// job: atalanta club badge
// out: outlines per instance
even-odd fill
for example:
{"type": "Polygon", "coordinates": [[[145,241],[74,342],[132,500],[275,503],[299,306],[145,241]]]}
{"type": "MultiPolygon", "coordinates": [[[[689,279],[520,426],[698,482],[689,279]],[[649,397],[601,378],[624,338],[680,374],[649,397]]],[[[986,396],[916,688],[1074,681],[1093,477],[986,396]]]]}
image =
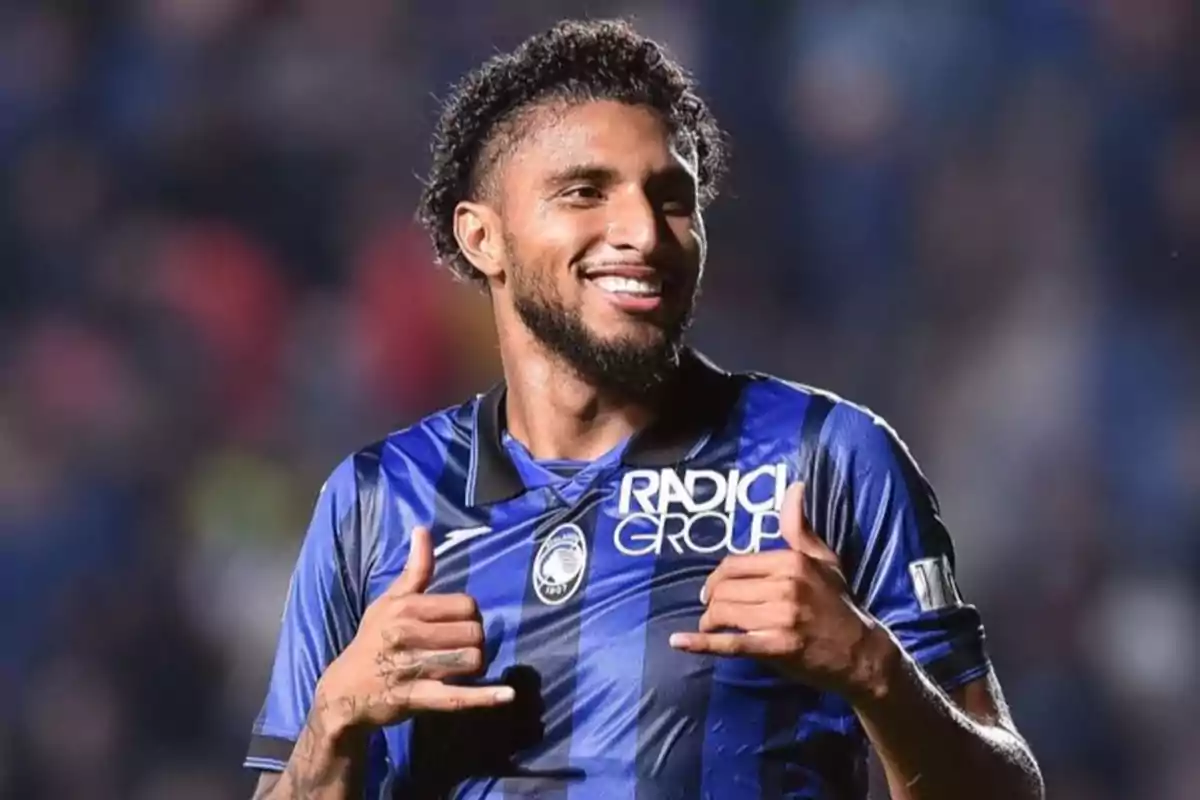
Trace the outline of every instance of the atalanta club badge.
{"type": "Polygon", "coordinates": [[[575,524],[568,524],[555,529],[542,543],[535,558],[532,577],[534,589],[539,599],[547,605],[558,605],[567,601],[576,593],[583,581],[588,557],[586,539],[581,529],[575,524]]]}

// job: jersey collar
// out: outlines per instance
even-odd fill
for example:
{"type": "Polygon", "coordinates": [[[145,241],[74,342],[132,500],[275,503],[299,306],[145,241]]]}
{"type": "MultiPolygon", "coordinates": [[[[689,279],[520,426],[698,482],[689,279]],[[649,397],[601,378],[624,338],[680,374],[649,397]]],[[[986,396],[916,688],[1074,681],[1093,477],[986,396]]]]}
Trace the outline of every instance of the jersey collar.
{"type": "MultiPolygon", "coordinates": [[[[640,467],[668,467],[690,459],[710,437],[726,423],[740,394],[746,378],[726,373],[694,350],[686,349],[682,355],[680,372],[672,390],[674,400],[667,402],[670,410],[645,430],[635,435],[621,457],[624,465],[640,467]]],[[[515,498],[526,489],[503,443],[505,386],[501,382],[479,398],[476,404],[466,502],[468,506],[484,506],[515,498]]]]}

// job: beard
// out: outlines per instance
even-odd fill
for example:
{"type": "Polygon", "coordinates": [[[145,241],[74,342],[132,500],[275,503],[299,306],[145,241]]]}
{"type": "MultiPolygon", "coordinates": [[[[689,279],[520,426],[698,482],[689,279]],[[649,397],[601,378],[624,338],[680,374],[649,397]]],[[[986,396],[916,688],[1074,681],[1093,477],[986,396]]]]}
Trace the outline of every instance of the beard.
{"type": "Polygon", "coordinates": [[[536,339],[552,353],[561,359],[582,379],[598,389],[636,400],[651,396],[671,376],[680,363],[684,335],[690,324],[695,295],[676,320],[649,336],[600,337],[588,327],[578,309],[569,308],[552,288],[527,278],[528,272],[519,268],[514,271],[513,291],[514,307],[520,319],[536,339]]]}

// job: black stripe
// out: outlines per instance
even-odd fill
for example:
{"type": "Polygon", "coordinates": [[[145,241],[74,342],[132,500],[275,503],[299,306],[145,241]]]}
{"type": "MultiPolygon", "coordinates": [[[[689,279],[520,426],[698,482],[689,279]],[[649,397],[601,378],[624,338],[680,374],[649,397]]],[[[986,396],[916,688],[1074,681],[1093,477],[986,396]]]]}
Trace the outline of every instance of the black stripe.
{"type": "MultiPolygon", "coordinates": [[[[383,454],[388,442],[385,438],[356,453],[353,462],[357,492],[355,514],[343,516],[340,524],[336,553],[353,619],[353,631],[357,630],[368,603],[368,577],[378,556],[390,501],[389,488],[382,469],[383,454]]],[[[366,763],[366,791],[369,796],[387,781],[388,757],[386,739],[382,730],[374,730],[368,739],[366,763]]],[[[338,645],[343,650],[347,643],[338,645]]]]}
{"type": "MultiPolygon", "coordinates": [[[[825,394],[813,393],[806,407],[799,434],[799,476],[805,483],[804,515],[814,531],[826,539],[831,548],[839,552],[845,541],[838,527],[829,525],[830,496],[836,487],[827,450],[821,446],[822,432],[835,403],[825,394]]],[[[798,686],[794,691],[776,692],[767,708],[762,742],[793,740],[804,707],[812,702],[812,692],[798,686]]],[[[761,760],[759,772],[760,795],[765,798],[782,797],[803,787],[789,785],[787,767],[793,760],[808,753],[793,746],[765,755],[761,760]]]]}
{"type": "MultiPolygon", "coordinates": [[[[435,547],[449,531],[488,523],[488,512],[464,507],[472,448],[472,438],[480,435],[480,431],[473,431],[470,423],[474,410],[471,405],[465,405],[458,412],[462,427],[455,426],[456,431],[462,432],[449,443],[441,472],[434,488],[431,532],[435,547]]],[[[441,594],[464,593],[471,571],[471,546],[453,547],[435,561],[435,572],[429,591],[441,594]]]]}
{"type": "Polygon", "coordinates": [[[353,460],[357,494],[356,513],[342,517],[334,546],[340,573],[347,589],[356,628],[365,610],[367,588],[366,584],[367,564],[374,559],[382,531],[382,516],[386,500],[383,495],[385,483],[382,479],[381,462],[385,439],[355,453],[353,460]]]}
{"type": "MultiPolygon", "coordinates": [[[[468,404],[464,408],[469,409],[477,421],[477,429],[472,431],[475,453],[474,467],[476,475],[472,495],[468,502],[480,506],[496,504],[520,495],[526,488],[503,443],[506,388],[503,384],[498,384],[473,404],[468,404]],[[476,415],[475,404],[479,408],[476,415]]],[[[473,462],[468,454],[467,470],[473,462]]]]}
{"type": "Polygon", "coordinates": [[[275,760],[285,763],[290,759],[294,746],[294,741],[281,737],[260,735],[252,735],[246,757],[248,759],[266,759],[275,760]]]}
{"type": "Polygon", "coordinates": [[[981,638],[974,638],[955,643],[953,650],[945,656],[922,667],[923,671],[943,689],[949,691],[961,685],[960,676],[972,669],[988,663],[985,644],[981,638]]]}
{"type": "MultiPolygon", "coordinates": [[[[826,538],[836,535],[836,529],[830,529],[826,522],[825,511],[829,506],[829,502],[824,502],[835,488],[830,469],[830,460],[827,450],[821,447],[821,436],[826,421],[833,408],[833,401],[827,395],[815,393],[810,396],[800,428],[798,466],[799,479],[805,483],[804,511],[806,518],[816,531],[825,534],[826,538]]],[[[830,546],[837,551],[838,541],[829,541],[830,546]]]]}
{"type": "MultiPolygon", "coordinates": [[[[413,720],[408,753],[411,781],[396,787],[395,796],[433,800],[450,797],[462,781],[486,770],[474,757],[483,750],[477,741],[478,711],[445,715],[419,715],[413,720]]],[[[462,507],[471,457],[471,436],[477,435],[470,425],[471,405],[461,408],[455,431],[459,434],[450,441],[442,468],[435,484],[430,534],[436,546],[449,531],[486,523],[462,507]]],[[[471,546],[461,546],[450,549],[435,560],[434,574],[426,593],[444,595],[465,593],[471,571],[471,546]]]]}
{"type": "Polygon", "coordinates": [[[540,693],[544,728],[542,739],[553,743],[552,748],[539,750],[524,767],[520,777],[509,777],[503,782],[505,798],[537,797],[541,800],[566,800],[569,784],[585,779],[585,775],[571,768],[569,759],[573,730],[581,624],[585,594],[583,588],[588,582],[596,559],[588,557],[580,588],[572,598],[556,606],[545,605],[534,588],[538,553],[543,542],[564,525],[575,524],[583,531],[589,554],[595,553],[594,534],[603,494],[589,489],[575,506],[555,511],[535,531],[521,615],[515,642],[514,669],[540,693]]]}
{"type": "MultiPolygon", "coordinates": [[[[701,797],[704,769],[704,750],[715,663],[714,657],[680,653],[667,644],[672,632],[696,630],[703,610],[698,597],[705,580],[719,562],[721,555],[678,554],[665,545],[654,564],[644,635],[642,677],[642,702],[638,715],[638,734],[635,770],[637,800],[701,797]]],[[[701,455],[687,466],[722,471],[737,466],[751,380],[740,376],[721,387],[724,417],[711,419],[713,436],[701,455]]]]}
{"type": "Polygon", "coordinates": [[[887,440],[892,455],[900,470],[909,502],[913,510],[918,532],[921,553],[923,557],[947,556],[954,568],[954,555],[951,539],[941,519],[934,490],[919,469],[909,451],[891,431],[887,429],[887,440]]]}

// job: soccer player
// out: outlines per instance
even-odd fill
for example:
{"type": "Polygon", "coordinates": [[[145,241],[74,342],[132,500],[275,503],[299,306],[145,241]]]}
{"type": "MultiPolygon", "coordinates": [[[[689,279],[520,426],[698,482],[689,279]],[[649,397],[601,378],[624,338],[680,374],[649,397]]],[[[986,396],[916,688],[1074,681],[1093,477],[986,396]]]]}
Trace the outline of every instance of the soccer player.
{"type": "Polygon", "coordinates": [[[879,751],[894,798],[913,800],[1026,800],[1043,796],[1037,766],[1010,718],[985,652],[980,617],[955,588],[952,548],[930,489],[893,431],[871,413],[828,394],[758,374],[727,374],[683,344],[706,258],[702,209],[714,196],[722,164],[721,133],[684,72],[656,45],[622,22],[565,22],[485,64],[456,86],[440,121],[421,213],[442,262],[491,296],[504,370],[503,384],[359,451],[336,468],[320,495],[288,595],[274,669],[245,764],[261,772],[256,796],[274,798],[865,798],[867,746],[879,751]]]}

